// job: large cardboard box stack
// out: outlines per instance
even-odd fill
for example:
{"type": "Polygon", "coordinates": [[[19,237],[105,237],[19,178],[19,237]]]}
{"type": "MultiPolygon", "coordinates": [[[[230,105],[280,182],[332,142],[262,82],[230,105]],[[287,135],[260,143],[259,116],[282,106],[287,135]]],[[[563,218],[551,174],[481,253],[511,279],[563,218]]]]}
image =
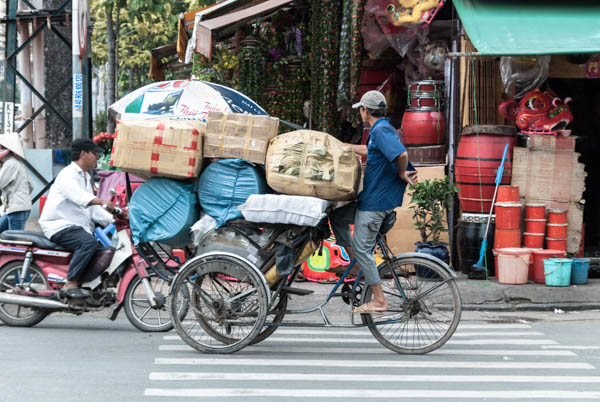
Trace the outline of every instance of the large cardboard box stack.
{"type": "Polygon", "coordinates": [[[254,115],[234,113],[208,112],[206,133],[204,145],[204,156],[218,158],[242,158],[254,163],[265,164],[267,149],[269,140],[277,135],[279,124],[279,119],[264,115],[254,115]]]}
{"type": "Polygon", "coordinates": [[[586,172],[583,164],[578,162],[580,154],[575,152],[575,137],[567,137],[547,135],[531,135],[529,148],[514,147],[513,155],[512,186],[518,186],[522,200],[526,203],[545,203],[548,209],[568,209],[568,229],[567,252],[572,253],[578,253],[581,240],[583,217],[583,203],[582,198],[585,187],[586,172]]]}
{"type": "Polygon", "coordinates": [[[272,139],[269,144],[266,163],[266,175],[268,185],[276,191],[284,194],[310,196],[328,200],[341,201],[352,200],[356,197],[361,177],[361,165],[351,148],[334,137],[326,133],[308,130],[299,130],[280,135],[272,139]]]}
{"type": "Polygon", "coordinates": [[[202,165],[202,142],[206,127],[205,123],[192,120],[137,120],[133,121],[122,121],[118,123],[112,151],[110,164],[114,166],[143,178],[158,177],[181,178],[193,178],[199,175],[202,165]]]}
{"type": "MultiPolygon", "coordinates": [[[[404,197],[402,206],[396,208],[397,221],[393,228],[387,233],[387,241],[394,254],[412,251],[415,251],[415,243],[421,240],[420,234],[414,226],[413,212],[409,209],[411,198],[407,187],[404,197]]],[[[430,179],[441,179],[445,178],[445,165],[435,165],[437,166],[417,167],[418,177],[420,182],[430,179]]],[[[440,237],[440,241],[445,242],[449,242],[448,232],[444,232],[440,237]]]]}

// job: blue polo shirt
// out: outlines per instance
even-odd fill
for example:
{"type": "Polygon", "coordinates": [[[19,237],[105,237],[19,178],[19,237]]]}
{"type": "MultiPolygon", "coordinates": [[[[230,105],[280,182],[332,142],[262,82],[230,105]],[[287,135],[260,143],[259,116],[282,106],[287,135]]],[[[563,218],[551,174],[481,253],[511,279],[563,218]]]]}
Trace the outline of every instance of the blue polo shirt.
{"type": "MultiPolygon", "coordinates": [[[[364,211],[381,211],[390,210],[402,205],[405,190],[407,183],[398,176],[398,170],[396,162],[396,158],[407,150],[400,141],[396,131],[387,118],[378,119],[371,129],[367,142],[367,161],[363,181],[363,190],[358,196],[358,209],[364,211]]],[[[413,170],[412,166],[406,170],[413,170]]]]}

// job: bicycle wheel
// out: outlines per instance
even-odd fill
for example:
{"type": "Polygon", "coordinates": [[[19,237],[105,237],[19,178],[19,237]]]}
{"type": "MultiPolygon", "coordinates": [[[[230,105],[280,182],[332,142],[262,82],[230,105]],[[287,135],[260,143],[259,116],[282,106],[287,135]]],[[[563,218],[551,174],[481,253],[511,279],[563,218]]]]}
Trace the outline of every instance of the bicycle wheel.
{"type": "MultiPolygon", "coordinates": [[[[268,313],[266,322],[274,324],[277,324],[282,322],[284,318],[286,309],[287,309],[288,297],[287,292],[279,295],[273,304],[274,306],[268,313]]],[[[263,329],[255,338],[251,343],[252,345],[262,342],[270,336],[277,330],[278,326],[265,326],[263,329]]]]}
{"type": "MultiPolygon", "coordinates": [[[[371,332],[378,341],[386,347],[400,354],[423,354],[431,352],[445,344],[455,331],[460,320],[462,305],[458,287],[455,281],[443,267],[428,259],[414,256],[406,257],[399,256],[389,262],[381,263],[378,268],[382,279],[382,286],[389,308],[383,315],[377,315],[375,321],[373,315],[365,314],[361,315],[362,322],[368,325],[371,332]],[[403,299],[389,268],[395,271],[407,299],[403,299]]],[[[372,300],[372,290],[369,286],[365,291],[364,302],[372,300]]]]}
{"type": "Polygon", "coordinates": [[[236,352],[251,343],[262,329],[267,315],[267,290],[258,273],[240,259],[224,255],[211,255],[199,259],[190,263],[178,274],[172,286],[171,299],[171,318],[178,334],[187,344],[202,352],[223,354],[236,352]],[[179,317],[173,307],[182,298],[188,301],[192,313],[183,318],[179,317]]]}
{"type": "MultiPolygon", "coordinates": [[[[141,278],[136,275],[128,286],[124,300],[124,306],[126,315],[131,324],[141,331],[148,332],[165,332],[169,331],[173,328],[173,324],[169,316],[169,306],[166,298],[169,291],[169,283],[153,272],[149,272],[149,278],[150,284],[157,298],[157,307],[152,307],[147,299],[146,290],[143,285],[141,278]]],[[[178,308],[179,310],[179,316],[183,317],[187,314],[188,305],[186,299],[180,299],[178,308]]]]}

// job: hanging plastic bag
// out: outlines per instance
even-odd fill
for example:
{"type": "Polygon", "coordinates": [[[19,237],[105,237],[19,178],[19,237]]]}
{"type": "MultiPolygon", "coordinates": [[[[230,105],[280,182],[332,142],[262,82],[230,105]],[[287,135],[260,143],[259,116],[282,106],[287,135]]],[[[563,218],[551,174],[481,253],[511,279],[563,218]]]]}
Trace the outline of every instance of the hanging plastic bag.
{"type": "Polygon", "coordinates": [[[528,92],[539,87],[548,78],[549,68],[551,57],[550,55],[532,57],[528,56],[511,56],[501,57],[500,66],[501,75],[504,87],[505,93],[513,98],[520,99],[528,92]]]}

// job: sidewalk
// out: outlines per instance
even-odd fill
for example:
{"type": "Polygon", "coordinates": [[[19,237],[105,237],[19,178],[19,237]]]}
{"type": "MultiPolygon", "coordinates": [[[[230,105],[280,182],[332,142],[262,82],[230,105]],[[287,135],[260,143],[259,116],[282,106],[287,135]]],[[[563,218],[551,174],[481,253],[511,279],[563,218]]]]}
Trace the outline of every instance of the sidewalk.
{"type": "MultiPolygon", "coordinates": [[[[495,277],[491,277],[489,281],[481,280],[471,280],[461,273],[457,272],[459,287],[463,303],[463,309],[467,310],[490,311],[551,311],[558,309],[565,311],[570,310],[591,310],[600,309],[600,278],[590,278],[587,285],[573,285],[566,287],[549,287],[545,285],[531,282],[523,285],[508,285],[499,283],[495,277]]],[[[333,285],[314,282],[304,282],[296,284],[296,286],[313,290],[315,294],[321,296],[329,293],[333,285]]],[[[26,230],[42,232],[36,218],[32,218],[27,221],[26,230]]]]}
{"type": "Polygon", "coordinates": [[[587,285],[573,285],[565,287],[552,287],[531,282],[523,285],[508,285],[499,283],[495,277],[490,278],[489,281],[481,280],[469,280],[461,272],[457,273],[459,279],[458,283],[463,301],[463,309],[470,310],[505,311],[541,310],[589,310],[600,309],[600,278],[589,278],[587,285]]]}

